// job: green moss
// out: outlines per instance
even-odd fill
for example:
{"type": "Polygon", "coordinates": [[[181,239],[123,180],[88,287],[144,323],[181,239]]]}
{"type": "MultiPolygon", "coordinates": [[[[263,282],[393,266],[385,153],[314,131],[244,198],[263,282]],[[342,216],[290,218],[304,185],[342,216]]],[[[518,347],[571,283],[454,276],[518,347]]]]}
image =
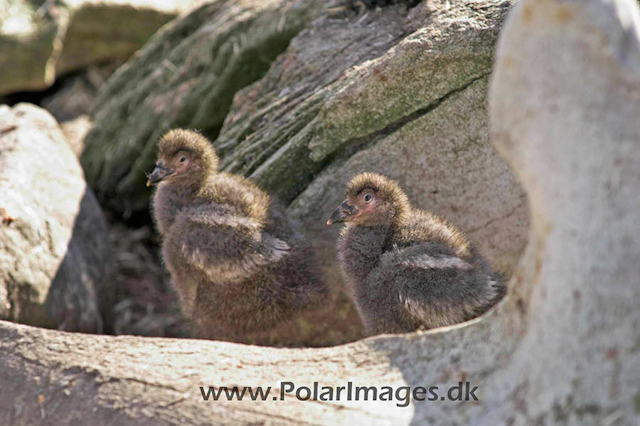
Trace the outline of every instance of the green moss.
{"type": "MultiPolygon", "coordinates": [[[[382,81],[374,77],[363,79],[359,87],[359,96],[355,99],[348,99],[342,103],[332,104],[327,110],[323,110],[320,115],[321,124],[317,135],[311,143],[311,158],[316,161],[320,161],[351,140],[369,135],[382,130],[418,110],[428,110],[430,106],[435,106],[446,96],[465,87],[472,81],[488,73],[491,66],[491,57],[473,57],[464,57],[442,58],[428,61],[428,66],[415,65],[420,71],[411,72],[409,76],[403,75],[402,66],[396,65],[400,74],[388,76],[382,81]],[[369,107],[373,105],[388,105],[388,99],[395,100],[391,105],[382,111],[369,107]],[[424,81],[431,81],[432,88],[425,89],[424,81]]],[[[416,59],[410,57],[401,59],[401,63],[412,63],[416,59]]]]}

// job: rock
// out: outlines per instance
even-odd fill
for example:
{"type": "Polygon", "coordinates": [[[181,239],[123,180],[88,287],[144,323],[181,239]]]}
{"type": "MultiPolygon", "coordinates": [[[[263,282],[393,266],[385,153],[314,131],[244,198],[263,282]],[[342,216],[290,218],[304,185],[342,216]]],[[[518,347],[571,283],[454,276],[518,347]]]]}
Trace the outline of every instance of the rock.
{"type": "Polygon", "coordinates": [[[95,64],[117,59],[126,60],[159,28],[180,13],[202,2],[202,0],[173,0],[158,2],[147,0],[66,0],[58,2],[46,1],[9,0],[0,6],[0,95],[12,92],[42,90],[52,85],[57,76],[95,64]]]}
{"type": "MultiPolygon", "coordinates": [[[[368,141],[354,153],[332,164],[318,174],[304,192],[293,201],[290,208],[292,214],[301,218],[317,237],[315,241],[328,272],[334,271],[335,245],[339,229],[327,228],[325,223],[333,207],[339,205],[344,196],[344,186],[355,174],[365,171],[376,171],[399,181],[414,205],[441,214],[466,231],[495,269],[510,275],[519,259],[526,242],[528,218],[524,193],[508,166],[496,153],[489,141],[486,108],[487,77],[483,77],[460,92],[455,93],[443,100],[429,112],[387,135],[368,141]]],[[[336,276],[334,281],[339,282],[342,277],[336,276]]]]}
{"type": "Polygon", "coordinates": [[[484,423],[500,424],[499,415],[513,424],[637,424],[640,407],[640,311],[637,304],[640,299],[640,240],[637,236],[640,220],[640,10],[633,0],[523,0],[515,8],[503,30],[495,64],[489,105],[493,142],[510,163],[526,188],[531,205],[531,239],[512,287],[517,293],[512,296],[522,300],[523,316],[529,327],[513,356],[511,383],[521,383],[508,394],[512,403],[521,408],[501,410],[484,423]]]}
{"type": "Polygon", "coordinates": [[[164,0],[160,1],[144,0],[64,0],[63,4],[68,8],[69,19],[62,50],[56,64],[56,74],[63,74],[89,66],[117,59],[126,60],[134,53],[162,26],[180,14],[196,8],[206,2],[202,0],[164,0]]]}
{"type": "Polygon", "coordinates": [[[115,254],[115,278],[116,298],[114,306],[114,335],[138,335],[160,337],[189,337],[189,324],[182,315],[178,297],[175,293],[168,272],[162,263],[160,248],[150,240],[154,237],[153,227],[149,224],[136,229],[117,223],[109,223],[110,238],[115,254]]]}
{"type": "Polygon", "coordinates": [[[58,122],[62,122],[71,120],[81,115],[87,115],[91,108],[95,97],[95,93],[94,88],[90,85],[81,77],[75,77],[70,80],[65,82],[64,86],[54,94],[42,100],[40,105],[52,114],[58,122]]]}
{"type": "MultiPolygon", "coordinates": [[[[316,319],[313,330],[323,330],[323,339],[312,338],[312,344],[335,344],[361,337],[359,317],[342,290],[342,279],[334,257],[338,229],[325,227],[327,217],[342,200],[345,184],[354,174],[364,171],[380,172],[400,181],[415,205],[444,215],[469,233],[494,268],[510,276],[526,244],[528,221],[525,194],[507,165],[490,144],[486,105],[487,82],[499,28],[511,3],[507,1],[486,1],[451,5],[424,2],[410,11],[401,4],[369,12],[362,20],[335,19],[323,12],[297,35],[262,78],[236,93],[216,142],[224,170],[251,177],[271,194],[289,204],[289,212],[302,221],[319,254],[332,293],[325,312],[316,319]]],[[[95,128],[87,135],[82,164],[103,203],[124,215],[147,208],[149,191],[144,185],[144,172],[152,169],[157,139],[167,128],[175,126],[195,127],[215,135],[224,115],[219,95],[209,97],[213,104],[201,101],[220,88],[201,84],[185,70],[173,73],[163,64],[153,75],[153,69],[170,54],[179,70],[197,66],[188,57],[202,58],[202,51],[209,51],[189,38],[161,56],[160,43],[189,24],[190,15],[175,22],[145,47],[139,56],[120,69],[101,94],[95,112],[95,128]]],[[[218,13],[212,19],[197,15],[210,26],[222,19],[218,13]]],[[[257,37],[258,23],[246,30],[247,37],[257,37]]]]}
{"type": "MultiPolygon", "coordinates": [[[[361,20],[335,19],[323,12],[293,39],[262,78],[236,93],[215,145],[225,170],[252,177],[262,188],[289,204],[289,212],[302,220],[321,258],[330,285],[335,290],[313,327],[332,337],[312,344],[334,344],[352,340],[362,335],[356,312],[343,293],[334,250],[338,229],[327,229],[325,220],[343,196],[345,182],[360,171],[378,171],[400,181],[416,206],[438,212],[469,232],[493,267],[509,276],[526,245],[528,218],[524,193],[510,169],[490,144],[486,105],[487,81],[499,28],[511,3],[504,0],[454,4],[451,8],[427,1],[412,9],[398,5],[371,11],[361,20]]],[[[185,16],[164,29],[137,56],[118,71],[100,95],[94,113],[95,125],[86,138],[82,162],[89,180],[104,204],[124,215],[147,209],[150,191],[144,186],[145,172],[152,169],[157,139],[169,127],[182,126],[199,128],[207,135],[216,134],[231,100],[230,79],[237,61],[224,60],[233,66],[227,69],[202,53],[212,50],[202,43],[222,43],[234,29],[216,29],[238,10],[222,8],[214,13],[185,16]],[[218,67],[221,78],[205,80],[203,71],[218,67]]],[[[245,39],[266,42],[278,14],[290,15],[285,2],[270,6],[242,29],[245,39]]],[[[248,41],[237,52],[242,59],[255,61],[245,53],[253,43],[248,41]]],[[[298,30],[305,22],[287,17],[286,22],[298,22],[298,30]]],[[[244,14],[233,17],[241,24],[244,14]]]]}
{"type": "Polygon", "coordinates": [[[84,141],[86,136],[92,127],[93,123],[88,115],[81,115],[73,119],[60,123],[60,126],[65,138],[76,157],[80,157],[81,154],[84,148],[84,141]]]}
{"type": "Polygon", "coordinates": [[[0,208],[3,218],[0,228],[0,318],[28,324],[71,331],[92,332],[103,332],[110,330],[113,289],[109,280],[113,263],[104,216],[91,190],[86,186],[80,166],[53,117],[44,110],[29,104],[19,104],[12,109],[6,106],[0,107],[0,208]]]}
{"type": "Polygon", "coordinates": [[[265,73],[276,56],[286,49],[290,41],[324,5],[313,0],[225,0],[211,3],[174,21],[154,36],[144,48],[115,74],[97,100],[93,115],[96,125],[87,136],[82,162],[88,180],[102,202],[118,212],[126,214],[147,209],[150,192],[145,186],[145,173],[154,162],[156,142],[167,129],[180,126],[198,129],[211,138],[216,136],[227,113],[235,92],[258,79],[265,73]]]}
{"type": "Polygon", "coordinates": [[[50,13],[45,13],[45,9],[40,9],[33,3],[26,0],[7,0],[0,5],[0,76],[0,95],[19,91],[44,89],[54,83],[55,73],[51,66],[50,60],[60,55],[60,40],[63,36],[64,30],[64,25],[50,13]]]}
{"type": "Polygon", "coordinates": [[[52,114],[59,123],[63,133],[74,154],[79,157],[84,149],[84,139],[92,127],[93,123],[89,114],[92,108],[99,90],[105,83],[108,78],[121,63],[116,61],[105,64],[92,65],[82,71],[61,79],[58,89],[53,93],[41,99],[40,105],[52,114]]]}

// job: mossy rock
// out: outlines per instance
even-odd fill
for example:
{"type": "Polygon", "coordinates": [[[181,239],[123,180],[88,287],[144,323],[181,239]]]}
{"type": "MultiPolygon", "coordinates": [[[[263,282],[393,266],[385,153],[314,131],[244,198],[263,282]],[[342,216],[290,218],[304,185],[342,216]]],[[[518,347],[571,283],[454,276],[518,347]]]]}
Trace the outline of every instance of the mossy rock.
{"type": "Polygon", "coordinates": [[[316,15],[322,4],[314,1],[276,1],[230,0],[209,3],[174,21],[159,32],[126,64],[117,71],[97,99],[93,114],[95,126],[87,136],[82,161],[88,180],[101,200],[112,209],[125,214],[146,209],[150,192],[145,189],[145,172],[152,166],[155,155],[155,144],[162,133],[171,128],[184,127],[196,128],[211,138],[217,135],[237,91],[262,77],[276,57],[287,48],[291,39],[316,15]]]}

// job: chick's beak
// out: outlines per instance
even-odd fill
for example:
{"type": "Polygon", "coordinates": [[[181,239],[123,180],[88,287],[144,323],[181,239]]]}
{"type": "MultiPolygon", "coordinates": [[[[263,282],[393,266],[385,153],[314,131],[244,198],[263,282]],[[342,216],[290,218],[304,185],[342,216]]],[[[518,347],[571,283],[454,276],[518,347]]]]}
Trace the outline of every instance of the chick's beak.
{"type": "Polygon", "coordinates": [[[331,225],[335,223],[346,222],[350,220],[358,213],[358,209],[354,206],[349,205],[348,201],[346,199],[331,215],[327,221],[327,225],[331,225]]]}
{"type": "Polygon", "coordinates": [[[147,186],[161,182],[165,178],[173,173],[173,170],[164,166],[163,163],[158,163],[150,175],[148,175],[147,186]]]}

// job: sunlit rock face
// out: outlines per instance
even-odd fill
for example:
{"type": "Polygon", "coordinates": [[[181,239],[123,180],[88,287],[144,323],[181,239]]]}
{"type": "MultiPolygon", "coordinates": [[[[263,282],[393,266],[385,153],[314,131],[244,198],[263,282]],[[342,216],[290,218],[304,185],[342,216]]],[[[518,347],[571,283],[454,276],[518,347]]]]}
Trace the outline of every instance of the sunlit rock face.
{"type": "Polygon", "coordinates": [[[95,198],[85,182],[82,169],[53,117],[44,110],[29,104],[19,104],[11,109],[4,105],[0,109],[0,318],[18,322],[73,331],[102,332],[109,330],[113,289],[108,283],[113,261],[104,216],[95,198]]]}
{"type": "Polygon", "coordinates": [[[163,25],[181,13],[203,2],[203,0],[164,0],[160,1],[140,0],[71,0],[53,2],[49,1],[7,0],[0,5],[0,95],[23,91],[43,90],[52,85],[59,76],[107,61],[126,60],[137,50],[163,25]]]}

